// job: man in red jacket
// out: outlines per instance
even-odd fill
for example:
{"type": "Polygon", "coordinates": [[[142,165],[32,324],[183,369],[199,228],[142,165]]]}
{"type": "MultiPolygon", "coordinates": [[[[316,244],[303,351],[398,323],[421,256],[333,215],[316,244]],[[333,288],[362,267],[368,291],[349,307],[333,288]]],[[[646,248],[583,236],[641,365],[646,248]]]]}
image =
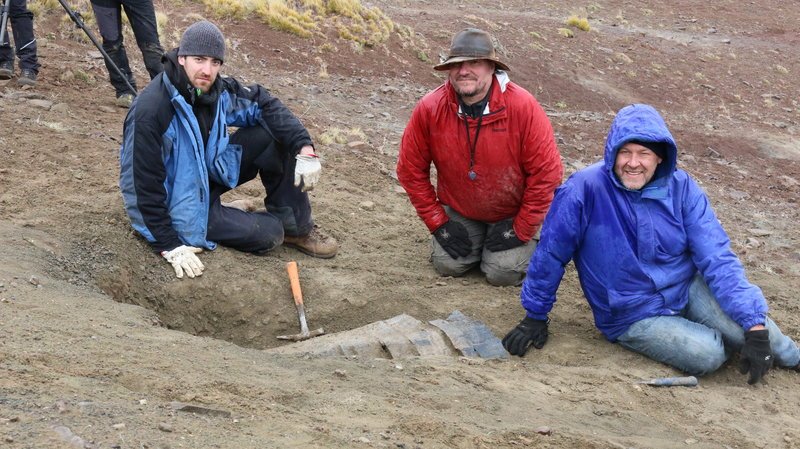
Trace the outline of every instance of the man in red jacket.
{"type": "Polygon", "coordinates": [[[403,135],[397,167],[398,178],[420,217],[433,235],[431,260],[436,271],[444,276],[460,276],[479,264],[489,283],[496,285],[518,285],[524,278],[529,259],[535,248],[539,229],[562,177],[563,169],[550,122],[540,105],[529,92],[508,80],[509,67],[498,59],[490,35],[482,30],[469,28],[460,32],[453,38],[448,58],[433,69],[449,72],[444,84],[423,97],[414,110],[403,135]],[[436,188],[430,181],[431,162],[435,166],[437,174],[436,188]]]}

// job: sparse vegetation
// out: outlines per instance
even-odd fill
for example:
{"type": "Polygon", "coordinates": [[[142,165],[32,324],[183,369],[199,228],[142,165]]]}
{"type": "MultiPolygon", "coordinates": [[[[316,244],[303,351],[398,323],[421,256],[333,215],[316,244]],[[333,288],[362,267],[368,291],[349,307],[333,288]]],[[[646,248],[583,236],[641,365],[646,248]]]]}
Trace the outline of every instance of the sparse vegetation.
{"type": "Polygon", "coordinates": [[[542,41],[548,41],[545,37],[534,31],[528,33],[535,40],[531,44],[530,43],[531,47],[542,51],[549,52],[553,51],[543,45],[542,41]]]}
{"type": "MultiPolygon", "coordinates": [[[[194,0],[204,6],[209,17],[219,19],[243,20],[250,18],[260,20],[273,29],[303,37],[319,36],[325,38],[327,30],[333,30],[339,38],[356,42],[355,49],[360,51],[365,47],[372,47],[387,41],[397,26],[377,7],[365,6],[358,0],[194,0]]],[[[89,0],[72,0],[69,5],[83,20],[94,31],[96,22],[89,0]]],[[[53,11],[62,10],[58,0],[31,0],[28,8],[38,17],[53,11]]],[[[68,15],[64,14],[62,21],[62,35],[85,42],[87,40],[83,33],[65,30],[74,28],[68,15]]],[[[169,19],[166,14],[157,11],[156,16],[159,35],[166,40],[170,40],[165,29],[169,19]]],[[[421,59],[427,58],[428,52],[424,45],[413,45],[412,51],[421,59]]],[[[123,14],[123,20],[126,30],[130,30],[127,17],[123,14]]],[[[414,35],[412,31],[406,35],[414,35]]]]}
{"type": "Polygon", "coordinates": [[[586,17],[580,17],[576,15],[570,15],[565,22],[566,25],[579,29],[583,31],[590,31],[591,27],[586,17]]]}
{"type": "Polygon", "coordinates": [[[246,18],[249,12],[243,1],[239,0],[202,0],[202,2],[205,6],[207,10],[211,12],[215,17],[222,18],[226,18],[240,20],[246,18]]]}
{"type": "Polygon", "coordinates": [[[167,14],[156,10],[156,17],[157,31],[160,36],[165,33],[167,23],[168,23],[169,19],[167,14]]]}
{"type": "Polygon", "coordinates": [[[367,137],[360,128],[343,129],[336,127],[330,127],[320,134],[316,140],[325,145],[330,145],[334,143],[343,145],[351,141],[366,141],[367,137]]]}
{"type": "Polygon", "coordinates": [[[410,48],[414,52],[418,59],[424,62],[432,62],[429,56],[430,50],[424,38],[414,32],[412,28],[408,26],[398,24],[395,27],[395,31],[401,42],[402,48],[410,48]]]}
{"type": "Polygon", "coordinates": [[[574,37],[574,33],[571,29],[565,28],[559,28],[557,31],[560,35],[568,38],[572,38],[574,37]]]}
{"type": "Polygon", "coordinates": [[[202,0],[203,5],[213,17],[222,18],[244,19],[254,15],[271,28],[303,37],[318,35],[324,36],[323,30],[330,28],[335,30],[340,38],[353,41],[367,47],[375,46],[388,40],[394,28],[394,24],[378,7],[366,7],[358,0],[202,0]]]}

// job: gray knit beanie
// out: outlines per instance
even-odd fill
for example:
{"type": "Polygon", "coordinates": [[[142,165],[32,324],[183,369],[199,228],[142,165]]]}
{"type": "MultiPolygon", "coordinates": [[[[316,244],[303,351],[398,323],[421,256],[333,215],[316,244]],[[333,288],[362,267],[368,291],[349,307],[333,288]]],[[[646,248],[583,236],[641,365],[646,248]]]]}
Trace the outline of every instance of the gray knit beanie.
{"type": "Polygon", "coordinates": [[[178,52],[178,56],[206,56],[224,61],[225,53],[225,41],[222,33],[217,26],[207,21],[200,21],[193,24],[186,29],[180,41],[178,52]]]}

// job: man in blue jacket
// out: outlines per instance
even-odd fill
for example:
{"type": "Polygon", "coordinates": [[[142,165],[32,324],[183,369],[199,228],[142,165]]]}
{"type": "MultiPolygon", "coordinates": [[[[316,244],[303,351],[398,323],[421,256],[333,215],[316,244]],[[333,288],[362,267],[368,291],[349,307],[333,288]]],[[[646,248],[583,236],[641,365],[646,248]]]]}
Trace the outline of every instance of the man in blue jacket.
{"type": "Polygon", "coordinates": [[[225,57],[225,42],[221,31],[210,22],[202,21],[190,26],[182,36],[179,47],[163,56],[164,70],[137,97],[125,119],[120,160],[120,185],[126,209],[133,227],[172,265],[178,278],[200,276],[205,268],[197,256],[204,249],[212,250],[219,244],[250,253],[263,254],[284,243],[314,257],[333,258],[339,248],[335,240],[322,234],[313,223],[308,193],[318,181],[321,168],[309,134],[299,120],[276,98],[260,85],[245,86],[232,78],[218,76],[225,57]],[[258,174],[266,191],[265,211],[251,212],[223,205],[219,199],[223,193],[256,177],[258,174]],[[238,127],[237,131],[229,135],[227,127],[238,127]]]}
{"type": "Polygon", "coordinates": [[[740,372],[749,374],[748,384],[757,383],[773,364],[796,369],[800,368],[800,352],[796,343],[786,336],[767,315],[767,304],[760,289],[747,281],[742,264],[730,249],[730,241],[711,208],[708,197],[685,171],[677,169],[677,146],[663,119],[653,107],[637,103],[619,110],[606,140],[604,160],[574,174],[559,188],[542,228],[540,243],[532,257],[520,296],[527,317],[503,339],[504,346],[513,355],[523,356],[531,344],[539,350],[547,340],[548,317],[567,263],[574,260],[584,294],[592,309],[596,326],[608,340],[694,375],[703,375],[717,370],[733,352],[740,352],[740,372]]]}

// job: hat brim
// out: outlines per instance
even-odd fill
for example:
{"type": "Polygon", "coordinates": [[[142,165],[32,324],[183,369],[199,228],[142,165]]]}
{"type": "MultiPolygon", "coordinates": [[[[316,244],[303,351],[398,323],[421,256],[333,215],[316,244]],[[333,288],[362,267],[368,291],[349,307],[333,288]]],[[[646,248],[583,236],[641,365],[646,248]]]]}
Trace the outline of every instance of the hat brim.
{"type": "Polygon", "coordinates": [[[500,61],[496,59],[488,58],[484,57],[462,56],[458,56],[449,58],[443,62],[433,67],[434,70],[441,71],[449,70],[451,65],[467,61],[478,60],[484,59],[490,61],[494,62],[498,69],[506,71],[510,71],[510,69],[507,65],[500,61]]]}

